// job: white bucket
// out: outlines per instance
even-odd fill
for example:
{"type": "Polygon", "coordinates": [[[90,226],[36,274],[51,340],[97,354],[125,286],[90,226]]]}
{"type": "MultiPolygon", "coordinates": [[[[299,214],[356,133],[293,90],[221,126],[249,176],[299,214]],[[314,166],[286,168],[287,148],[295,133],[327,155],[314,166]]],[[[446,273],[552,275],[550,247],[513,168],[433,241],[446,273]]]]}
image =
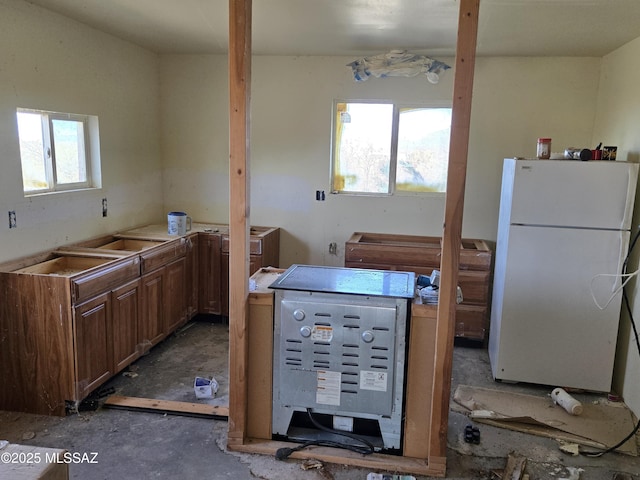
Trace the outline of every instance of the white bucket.
{"type": "Polygon", "coordinates": [[[190,217],[184,212],[168,212],[168,235],[184,235],[191,230],[191,226],[192,222],[190,217]]]}

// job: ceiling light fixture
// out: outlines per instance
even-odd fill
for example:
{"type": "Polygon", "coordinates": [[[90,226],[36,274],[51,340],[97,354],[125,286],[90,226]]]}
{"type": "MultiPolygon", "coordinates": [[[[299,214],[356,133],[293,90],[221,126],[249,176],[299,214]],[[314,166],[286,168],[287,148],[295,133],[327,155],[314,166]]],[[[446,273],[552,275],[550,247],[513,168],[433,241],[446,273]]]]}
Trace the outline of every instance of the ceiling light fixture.
{"type": "Polygon", "coordinates": [[[360,58],[346,65],[352,68],[354,79],[358,82],[366,81],[369,77],[384,78],[392,76],[409,77],[413,77],[420,74],[425,74],[429,82],[433,84],[437,84],[442,73],[451,67],[444,63],[426,56],[409,53],[405,50],[391,50],[390,52],[373,56],[360,58]]]}

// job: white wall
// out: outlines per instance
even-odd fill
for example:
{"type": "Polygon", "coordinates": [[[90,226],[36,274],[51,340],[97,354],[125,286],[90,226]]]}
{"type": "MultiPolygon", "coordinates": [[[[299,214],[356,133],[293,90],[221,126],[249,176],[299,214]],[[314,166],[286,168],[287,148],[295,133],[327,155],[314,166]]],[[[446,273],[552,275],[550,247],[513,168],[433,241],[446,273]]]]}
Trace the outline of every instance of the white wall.
{"type": "MultiPolygon", "coordinates": [[[[334,99],[370,99],[451,104],[453,71],[446,72],[439,85],[430,85],[424,77],[376,79],[355,83],[346,64],[354,59],[346,57],[283,57],[261,56],[253,57],[251,103],[251,224],[282,227],[281,267],[296,263],[343,265],[344,243],[353,231],[392,232],[441,236],[443,227],[444,195],[377,197],[329,195],[329,175],[332,103],[334,99]],[[326,202],[315,201],[315,190],[326,190],[326,202]],[[328,243],[338,243],[338,256],[328,254],[328,243]]],[[[504,157],[535,155],[538,136],[552,136],[554,149],[561,151],[568,146],[590,146],[598,85],[600,58],[478,58],[474,88],[463,235],[495,241],[502,161],[504,157]]],[[[228,80],[226,56],[172,55],[161,57],[161,107],[163,122],[162,148],[166,171],[164,190],[166,209],[184,209],[196,220],[228,222],[228,80]]]]}
{"type": "Polygon", "coordinates": [[[162,213],[161,170],[159,147],[158,56],[147,51],[20,0],[0,0],[0,147],[0,261],[16,258],[49,249],[62,244],[157,220],[162,213]],[[23,194],[16,117],[16,107],[23,107],[95,115],[99,116],[102,168],[102,189],[24,198],[23,194]],[[9,229],[7,213],[16,210],[17,228],[9,229]],[[108,201],[109,212],[107,218],[102,217],[101,200],[105,196],[108,201]]]}
{"type": "MultiPolygon", "coordinates": [[[[603,141],[605,145],[618,145],[618,160],[640,161],[640,89],[640,65],[638,61],[640,54],[640,37],[603,58],[600,79],[600,86],[597,102],[597,113],[592,143],[603,141]]],[[[618,344],[614,381],[614,389],[623,396],[626,403],[636,414],[640,416],[640,360],[638,350],[626,310],[623,306],[618,344]]],[[[635,278],[628,287],[631,309],[635,321],[640,327],[640,295],[638,282],[635,278]]],[[[640,188],[636,197],[632,236],[636,234],[640,228],[640,188]]],[[[628,272],[635,272],[639,267],[640,245],[636,245],[628,264],[628,272]]]]}

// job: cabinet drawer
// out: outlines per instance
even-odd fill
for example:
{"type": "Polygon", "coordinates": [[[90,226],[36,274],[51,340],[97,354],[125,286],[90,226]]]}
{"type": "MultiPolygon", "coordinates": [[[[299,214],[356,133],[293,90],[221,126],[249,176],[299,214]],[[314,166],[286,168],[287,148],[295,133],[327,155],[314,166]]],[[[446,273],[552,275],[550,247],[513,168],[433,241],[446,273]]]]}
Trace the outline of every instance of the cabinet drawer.
{"type": "Polygon", "coordinates": [[[105,266],[89,271],[85,274],[73,277],[72,282],[72,288],[73,303],[77,304],[107,290],[114,288],[134,279],[140,275],[140,261],[138,256],[134,255],[115,262],[111,262],[105,266]]]}
{"type": "MultiPolygon", "coordinates": [[[[249,245],[249,251],[251,255],[262,255],[262,238],[250,238],[249,245]]],[[[221,248],[223,253],[229,253],[229,237],[226,235],[222,235],[222,244],[221,248]]]]}
{"type": "Polygon", "coordinates": [[[149,250],[141,254],[141,270],[142,274],[147,273],[163,266],[176,259],[186,255],[187,245],[185,239],[180,238],[149,250]]]}
{"type": "Polygon", "coordinates": [[[486,337],[488,322],[487,314],[489,310],[484,306],[474,306],[461,304],[456,306],[456,315],[455,336],[484,341],[486,337]]]}

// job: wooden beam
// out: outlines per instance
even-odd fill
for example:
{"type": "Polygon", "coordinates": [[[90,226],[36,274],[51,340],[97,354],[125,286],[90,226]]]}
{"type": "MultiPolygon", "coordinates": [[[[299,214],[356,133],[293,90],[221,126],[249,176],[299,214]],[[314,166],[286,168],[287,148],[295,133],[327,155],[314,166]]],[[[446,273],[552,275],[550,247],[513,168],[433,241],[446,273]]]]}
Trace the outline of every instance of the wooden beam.
{"type": "Polygon", "coordinates": [[[431,412],[429,457],[434,459],[446,457],[447,437],[456,308],[456,289],[457,285],[467,162],[470,120],[478,22],[479,4],[480,0],[460,0],[452,112],[452,121],[443,235],[439,300],[436,333],[435,364],[433,384],[433,399],[431,412]]]}
{"type": "Polygon", "coordinates": [[[247,376],[248,342],[247,336],[249,261],[249,204],[249,124],[251,73],[251,24],[252,0],[229,0],[229,49],[230,129],[230,208],[229,231],[230,246],[229,257],[229,417],[228,444],[242,444],[246,435],[247,407],[247,376]]]}
{"type": "Polygon", "coordinates": [[[228,416],[228,407],[223,405],[219,406],[201,403],[161,400],[146,398],[110,395],[104,403],[104,407],[159,413],[201,417],[222,420],[226,420],[228,416]]]}

